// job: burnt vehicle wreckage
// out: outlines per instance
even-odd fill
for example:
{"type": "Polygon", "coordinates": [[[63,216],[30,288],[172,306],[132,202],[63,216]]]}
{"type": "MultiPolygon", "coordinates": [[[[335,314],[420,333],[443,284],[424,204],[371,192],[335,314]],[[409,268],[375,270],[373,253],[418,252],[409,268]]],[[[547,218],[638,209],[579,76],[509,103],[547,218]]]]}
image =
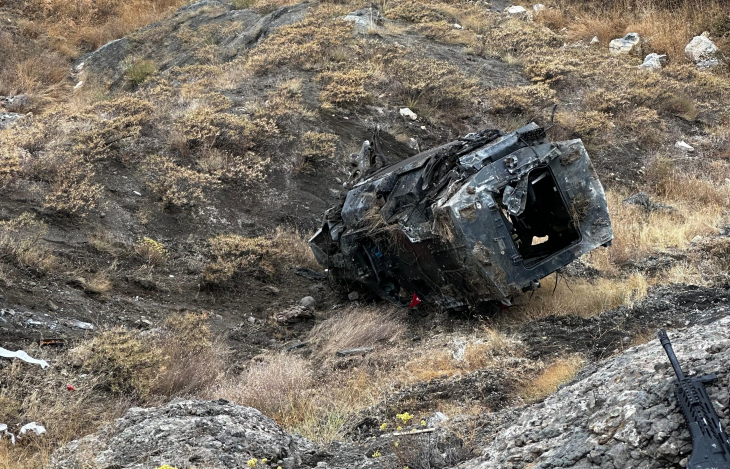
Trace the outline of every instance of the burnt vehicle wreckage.
{"type": "Polygon", "coordinates": [[[352,187],[342,202],[326,212],[323,227],[310,239],[310,245],[319,263],[326,268],[334,280],[351,288],[366,288],[401,306],[413,306],[422,301],[448,309],[466,309],[496,301],[508,306],[515,294],[539,287],[540,280],[596,248],[610,245],[613,235],[604,191],[580,139],[549,143],[544,129],[533,122],[509,134],[490,129],[471,134],[388,166],[375,137],[373,143],[365,141],[359,155],[353,155],[357,165],[352,178],[352,187]]]}

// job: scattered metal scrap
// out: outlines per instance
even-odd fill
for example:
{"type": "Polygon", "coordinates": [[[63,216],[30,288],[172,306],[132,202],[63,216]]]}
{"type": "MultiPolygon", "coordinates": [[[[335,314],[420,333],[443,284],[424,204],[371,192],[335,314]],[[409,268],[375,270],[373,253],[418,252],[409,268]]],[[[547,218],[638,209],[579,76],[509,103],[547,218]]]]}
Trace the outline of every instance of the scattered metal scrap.
{"type": "Polygon", "coordinates": [[[327,268],[333,279],[345,285],[366,287],[398,305],[407,306],[423,301],[449,309],[474,307],[485,301],[498,301],[508,306],[514,294],[538,287],[541,279],[595,248],[610,245],[613,235],[604,192],[580,139],[549,143],[544,129],[533,122],[515,132],[504,134],[497,130],[480,131],[388,166],[377,144],[366,141],[356,158],[358,168],[353,172],[352,188],[341,203],[326,212],[324,226],[310,239],[310,245],[319,263],[327,268]]]}

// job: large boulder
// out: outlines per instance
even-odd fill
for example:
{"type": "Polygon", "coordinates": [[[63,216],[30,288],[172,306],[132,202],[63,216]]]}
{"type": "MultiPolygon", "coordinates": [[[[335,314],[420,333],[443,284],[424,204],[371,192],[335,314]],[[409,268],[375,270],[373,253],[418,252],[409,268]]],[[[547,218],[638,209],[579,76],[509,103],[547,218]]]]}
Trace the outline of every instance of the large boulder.
{"type": "MultiPolygon", "coordinates": [[[[631,348],[624,353],[583,371],[575,382],[564,387],[541,403],[527,408],[515,423],[501,431],[483,453],[483,458],[465,464],[463,469],[522,468],[544,469],[557,467],[615,469],[639,469],[684,467],[691,452],[691,442],[688,429],[673,394],[674,373],[662,347],[656,339],[646,344],[631,348]]],[[[708,325],[695,326],[684,331],[670,333],[676,354],[687,375],[717,372],[719,379],[716,385],[707,387],[709,395],[722,421],[727,425],[730,371],[730,316],[708,325]]]]}
{"type": "Polygon", "coordinates": [[[161,407],[130,409],[125,416],[106,426],[96,433],[71,442],[53,455],[49,469],[155,469],[165,465],[181,468],[236,469],[248,467],[249,460],[257,459],[256,467],[267,467],[287,469],[382,469],[394,463],[394,458],[368,458],[361,449],[350,444],[333,444],[325,451],[301,436],[287,433],[274,421],[253,408],[240,406],[224,400],[210,401],[177,399],[161,407]]]}
{"type": "Polygon", "coordinates": [[[687,45],[685,48],[685,54],[687,58],[697,65],[698,68],[703,69],[713,67],[719,64],[719,59],[716,57],[719,50],[715,44],[704,34],[699,36],[695,36],[687,45]]]}
{"type": "Polygon", "coordinates": [[[55,469],[89,468],[152,469],[168,464],[174,467],[236,468],[245,467],[248,460],[266,458],[270,461],[290,461],[298,465],[307,464],[316,453],[314,444],[301,437],[287,433],[271,419],[252,408],[238,406],[223,400],[215,401],[177,400],[163,407],[130,409],[124,417],[107,426],[97,433],[69,443],[65,449],[54,456],[51,467],[55,469]]]}
{"type": "Polygon", "coordinates": [[[637,33],[629,33],[622,38],[613,39],[609,44],[609,51],[614,54],[641,55],[642,50],[641,43],[641,36],[637,33]]]}

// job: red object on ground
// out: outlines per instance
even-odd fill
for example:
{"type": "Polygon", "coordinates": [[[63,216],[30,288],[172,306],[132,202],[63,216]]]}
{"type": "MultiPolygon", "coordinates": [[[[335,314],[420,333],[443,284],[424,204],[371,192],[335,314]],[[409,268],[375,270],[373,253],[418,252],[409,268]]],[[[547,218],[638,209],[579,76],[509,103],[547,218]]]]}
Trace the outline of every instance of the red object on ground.
{"type": "Polygon", "coordinates": [[[67,386],[67,390],[70,391],[75,391],[75,387],[73,385],[69,384],[67,386]]]}
{"type": "Polygon", "coordinates": [[[413,308],[415,307],[423,301],[418,297],[419,296],[415,293],[414,293],[410,303],[409,306],[409,308],[413,308]]]}

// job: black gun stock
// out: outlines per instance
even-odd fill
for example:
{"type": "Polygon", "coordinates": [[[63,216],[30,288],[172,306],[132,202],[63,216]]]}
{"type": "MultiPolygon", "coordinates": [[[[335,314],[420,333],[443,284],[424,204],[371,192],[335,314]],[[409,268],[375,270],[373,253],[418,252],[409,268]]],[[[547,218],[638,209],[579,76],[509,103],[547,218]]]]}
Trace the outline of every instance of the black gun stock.
{"type": "Polygon", "coordinates": [[[706,391],[704,385],[713,383],[718,379],[715,373],[698,377],[686,377],[683,372],[674,352],[670,340],[664,330],[659,330],[658,334],[660,341],[666,352],[677,376],[677,381],[675,385],[675,396],[687,422],[692,440],[692,453],[687,464],[687,469],[730,469],[730,442],[706,391]]]}

